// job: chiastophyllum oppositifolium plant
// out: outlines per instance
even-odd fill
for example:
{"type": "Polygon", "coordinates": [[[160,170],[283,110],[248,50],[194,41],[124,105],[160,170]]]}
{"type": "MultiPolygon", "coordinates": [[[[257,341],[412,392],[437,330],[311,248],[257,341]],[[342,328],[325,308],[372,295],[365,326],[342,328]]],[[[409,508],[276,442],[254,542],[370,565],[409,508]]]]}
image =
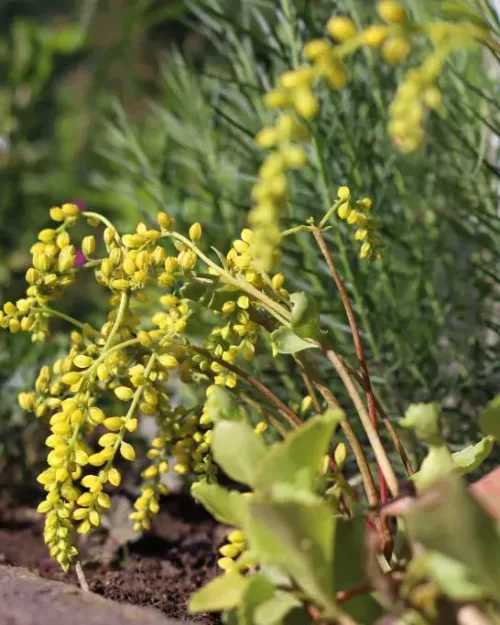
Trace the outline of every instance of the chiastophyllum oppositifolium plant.
{"type": "MultiPolygon", "coordinates": [[[[0,324],[12,333],[29,332],[36,343],[48,340],[53,317],[72,326],[67,354],[41,369],[33,389],[20,394],[19,403],[49,425],[47,468],[37,477],[47,493],[38,510],[45,515],[45,539],[51,554],[66,571],[79,554],[74,531],[84,534],[99,526],[111,505],[110,490],[119,486],[126,462],[136,462],[136,434],[141,418],[154,417],[158,431],[140,465],[142,485],[131,516],[137,530],[148,529],[166,488],[161,478],[170,468],[197,481],[192,492],[218,519],[234,527],[221,551],[219,567],[226,572],[192,599],[191,610],[226,610],[229,623],[283,622],[291,611],[299,612],[299,621],[375,622],[382,609],[416,624],[437,621],[451,597],[484,614],[492,611],[499,592],[498,534],[494,525],[465,490],[458,474],[472,471],[490,452],[497,433],[498,408],[493,402],[480,419],[486,438],[452,455],[439,428],[439,412],[432,404],[411,407],[402,423],[430,448],[428,457],[416,473],[379,395],[374,391],[357,316],[337,262],[339,225],[346,225],[350,243],[365,263],[380,259],[385,241],[371,199],[340,185],[322,215],[284,229],[280,218],[293,177],[285,174],[304,167],[320,102],[314,90],[317,80],[339,89],[346,80],[343,58],[358,46],[381,46],[388,62],[405,57],[403,43],[417,31],[398,2],[380,2],[377,9],[385,21],[358,32],[349,18],[337,17],[328,22],[328,31],[337,44],[325,39],[309,42],[304,49],[309,63],[283,75],[279,87],[267,96],[280,111],[275,123],[260,132],[257,141],[270,149],[252,193],[255,203],[250,213],[250,227],[242,229],[226,254],[211,245],[198,220],[181,229],[166,211],[138,224],[134,231],[122,234],[106,216],[68,203],[49,209],[53,225],[42,230],[31,249],[32,265],[26,274],[27,296],[2,306],[0,324]],[[355,359],[338,351],[334,332],[324,322],[315,298],[305,290],[289,291],[287,278],[276,267],[282,242],[302,236],[326,263],[332,296],[342,302],[342,321],[347,318],[355,359]],[[109,313],[102,324],[92,324],[57,310],[56,301],[89,272],[109,295],[109,313]],[[293,401],[255,374],[264,361],[268,369],[289,368],[294,384],[289,393],[300,397],[293,401]],[[248,493],[226,491],[216,483],[219,467],[233,480],[252,488],[248,493]],[[349,454],[361,482],[362,493],[343,476],[349,454]],[[419,496],[400,499],[402,475],[412,478],[419,496]],[[183,402],[173,401],[168,386],[173,382],[190,390],[183,402]],[[439,577],[445,566],[457,582],[454,594],[439,577]],[[80,248],[87,261],[75,268],[76,248],[80,248]],[[75,239],[86,225],[99,233],[75,239]],[[388,518],[403,514],[396,531],[388,518]],[[449,521],[462,513],[465,520],[456,527],[449,521]],[[433,524],[426,530],[421,520],[433,517],[433,524]],[[336,424],[343,434],[333,439],[336,424]]],[[[404,149],[416,149],[420,145],[427,90],[434,90],[437,73],[407,76],[411,89],[392,113],[392,122],[412,121],[398,136],[404,149]],[[415,105],[421,113],[416,121],[411,115],[415,105]]],[[[479,39],[493,46],[487,29],[468,23],[443,22],[437,36],[436,51],[479,39]]],[[[433,71],[445,70],[440,61],[433,71]]]]}
{"type": "MultiPolygon", "coordinates": [[[[344,220],[324,236],[338,251],[338,262],[362,326],[377,389],[383,389],[389,415],[396,419],[409,400],[441,401],[446,408],[445,431],[455,442],[476,436],[475,413],[495,392],[491,372],[497,366],[493,347],[497,332],[493,310],[496,288],[490,265],[498,256],[498,171],[494,139],[498,126],[498,83],[493,72],[494,57],[476,39],[490,14],[493,33],[498,31],[493,15],[464,3],[409,1],[404,6],[384,5],[384,15],[377,14],[375,2],[319,0],[309,2],[196,0],[190,3],[190,27],[198,33],[199,52],[192,46],[168,53],[163,66],[162,97],[152,102],[152,113],[143,124],[130,121],[119,108],[97,148],[104,157],[101,176],[94,181],[149,216],[166,209],[182,226],[200,220],[211,243],[223,250],[234,237],[234,225],[243,228],[253,202],[252,220],[267,219],[260,228],[261,236],[276,239],[279,228],[290,229],[304,223],[312,215],[318,222],[334,203],[339,186],[347,185],[355,198],[373,198],[373,216],[382,220],[377,234],[388,244],[383,258],[372,264],[359,258],[360,248],[348,242],[358,228],[344,220]],[[284,193],[283,168],[297,167],[286,180],[286,201],[278,194],[270,207],[265,188],[284,193]],[[405,59],[395,64],[397,50],[405,59]],[[325,27],[331,18],[331,39],[325,27]]],[[[280,239],[281,268],[286,274],[290,290],[312,294],[341,352],[355,358],[349,329],[339,321],[343,314],[341,300],[331,298],[328,269],[304,235],[280,239]]],[[[268,382],[276,389],[295,386],[285,367],[268,382]]],[[[272,258],[272,244],[265,253],[272,258]]]]}
{"type": "MultiPolygon", "coordinates": [[[[41,369],[34,390],[20,393],[21,406],[49,424],[47,467],[38,477],[47,494],[38,509],[46,517],[44,537],[52,554],[66,571],[78,555],[74,532],[85,534],[98,527],[111,504],[110,490],[120,485],[125,462],[136,462],[135,433],[141,418],[154,417],[159,429],[141,466],[142,486],[131,516],[137,530],[148,529],[167,489],[161,479],[173,462],[173,471],[194,478],[193,494],[218,520],[232,527],[217,563],[223,574],[192,597],[191,611],[226,611],[229,622],[253,623],[282,622],[291,611],[302,624],[316,620],[371,623],[386,609],[409,622],[427,623],[441,613],[442,601],[474,602],[475,609],[491,611],[499,591],[498,530],[459,481],[459,475],[475,470],[490,452],[498,431],[499,412],[496,400],[479,417],[486,438],[452,455],[439,430],[439,411],[433,404],[411,406],[400,425],[412,429],[430,451],[419,471],[415,473],[378,397],[374,394],[355,321],[352,328],[359,353],[359,371],[332,348],[313,301],[303,293],[287,293],[283,275],[258,271],[251,252],[252,230],[245,229],[225,256],[215,250],[205,255],[201,224],[193,223],[186,235],[179,233],[167,213],[159,212],[156,227],[140,223],[134,233],[121,235],[105,217],[69,204],[49,210],[57,227],[44,229],[33,247],[33,267],[28,270],[26,298],[4,305],[0,323],[12,332],[28,331],[36,342],[48,337],[50,318],[61,316],[73,327],[68,355],[41,369]],[[98,328],[58,312],[53,303],[83,272],[93,270],[99,284],[111,291],[108,319],[98,328]],[[300,406],[292,408],[251,373],[252,361],[267,354],[294,362],[296,378],[303,377],[305,394],[300,406]],[[102,246],[89,234],[80,242],[89,262],[75,271],[71,229],[82,219],[92,227],[104,226],[102,246]],[[191,404],[172,406],[167,382],[175,377],[193,390],[191,404]],[[345,392],[339,400],[318,372],[317,361],[324,359],[343,382],[345,392]],[[362,483],[362,494],[344,476],[348,453],[353,455],[362,483]],[[250,487],[252,492],[228,491],[217,484],[218,468],[235,481],[250,487]],[[420,496],[400,499],[402,472],[413,479],[420,496]],[[392,462],[379,435],[379,420],[387,429],[399,461],[392,462]],[[190,339],[190,329],[200,322],[207,329],[202,341],[190,339]],[[353,426],[356,412],[369,445],[362,446],[353,426]],[[395,533],[387,518],[404,514],[395,533]],[[466,521],[455,528],[450,520],[460,518],[466,509],[466,521]],[[271,440],[284,439],[270,446],[264,439],[269,428],[271,440]],[[429,515],[433,515],[432,532],[427,528],[429,515]],[[418,559],[410,558],[413,542],[418,559]],[[353,407],[341,408],[348,397],[353,407]],[[392,509],[403,501],[403,512],[392,509]],[[343,434],[332,437],[337,425],[343,434]]],[[[303,225],[332,263],[320,226],[311,223],[303,225]]],[[[350,315],[352,311],[341,279],[332,264],[332,277],[350,315]]]]}

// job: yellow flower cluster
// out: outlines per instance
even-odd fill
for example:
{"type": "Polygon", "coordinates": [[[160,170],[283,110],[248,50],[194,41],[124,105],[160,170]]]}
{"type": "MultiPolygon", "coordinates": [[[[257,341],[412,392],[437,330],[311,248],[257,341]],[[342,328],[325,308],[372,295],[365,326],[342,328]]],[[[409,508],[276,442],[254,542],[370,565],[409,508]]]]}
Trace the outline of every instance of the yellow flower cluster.
{"type": "Polygon", "coordinates": [[[33,340],[43,342],[48,336],[48,318],[45,309],[50,302],[59,298],[63,293],[65,289],[74,283],[74,266],[76,255],[75,247],[71,244],[71,240],[67,229],[75,220],[80,212],[74,204],[65,204],[61,207],[55,207],[51,209],[51,215],[56,215],[63,224],[57,228],[49,228],[42,230],[39,234],[38,241],[31,247],[32,265],[26,272],[26,279],[28,286],[25,298],[19,299],[16,303],[6,302],[0,312],[0,327],[9,329],[13,333],[20,331],[30,331],[33,340]]]}
{"type": "MultiPolygon", "coordinates": [[[[121,484],[121,471],[115,466],[119,457],[132,463],[137,455],[130,437],[136,432],[141,414],[155,418],[159,430],[147,454],[148,463],[141,473],[143,483],[131,517],[137,530],[148,529],[159,508],[160,497],[168,492],[161,478],[170,468],[178,473],[212,481],[216,471],[210,452],[212,420],[206,404],[188,410],[182,406],[171,408],[165,384],[173,374],[184,383],[204,385],[207,399],[218,385],[234,389],[238,381],[238,361],[252,361],[261,326],[254,318],[264,317],[258,299],[268,297],[290,305],[282,273],[271,276],[258,270],[251,249],[253,231],[245,229],[218,266],[198,248],[203,233],[200,224],[192,224],[187,237],[173,231],[173,220],[164,213],[158,213],[158,228],[150,228],[141,222],[133,233],[121,236],[109,221],[97,213],[81,212],[73,205],[52,208],[49,216],[62,224],[56,229],[44,229],[33,249],[33,268],[27,272],[28,290],[26,299],[5,306],[1,316],[2,327],[33,332],[39,341],[47,337],[49,316],[56,315],[78,328],[71,332],[67,355],[40,370],[33,391],[20,393],[19,404],[49,423],[47,468],[38,478],[48,495],[38,508],[46,516],[45,536],[50,552],[66,570],[77,553],[72,536],[73,527],[83,534],[98,526],[111,503],[109,489],[121,484]],[[60,295],[62,288],[76,281],[75,252],[67,230],[84,218],[93,228],[103,224],[103,257],[85,264],[94,268],[96,280],[111,293],[109,314],[100,328],[94,328],[48,307],[46,303],[60,295]],[[207,306],[212,310],[213,326],[199,349],[187,335],[189,319],[199,311],[198,301],[182,295],[185,286],[201,284],[208,284],[207,306]],[[156,298],[149,329],[143,329],[144,318],[139,314],[142,304],[156,298]],[[199,277],[195,269],[201,260],[206,265],[199,277]],[[170,241],[172,254],[168,255],[164,243],[170,241]],[[175,460],[172,467],[168,466],[171,455],[175,460]],[[96,449],[87,441],[97,440],[96,449]]],[[[86,236],[81,244],[88,259],[98,247],[94,236],[86,236]]],[[[255,431],[262,433],[266,424],[260,423],[255,431]]],[[[241,546],[236,540],[231,552],[241,546]]]]}
{"type": "MultiPolygon", "coordinates": [[[[489,32],[468,23],[444,22],[421,25],[411,22],[403,6],[395,0],[383,0],[377,3],[377,13],[384,23],[372,24],[360,31],[348,16],[334,16],[328,22],[326,28],[330,38],[312,40],[303,47],[303,54],[308,63],[284,73],[279,80],[279,86],[265,95],[264,102],[267,107],[279,111],[274,124],[265,127],[256,136],[257,145],[270,151],[259,171],[259,179],[252,192],[254,206],[250,213],[249,220],[255,232],[252,244],[254,258],[262,270],[269,271],[278,257],[280,238],[280,219],[286,210],[288,187],[286,171],[304,167],[308,160],[305,144],[311,136],[311,123],[320,111],[320,100],[315,91],[315,85],[324,82],[337,91],[348,83],[348,74],[343,60],[363,47],[380,49],[383,59],[390,64],[398,64],[405,60],[411,52],[411,40],[424,34],[429,38],[434,48],[420,68],[410,70],[403,81],[390,108],[389,131],[400,151],[410,152],[421,146],[424,136],[423,125],[427,109],[440,110],[441,95],[436,83],[443,69],[445,59],[455,48],[479,41],[485,42],[489,37],[489,32]]],[[[367,252],[362,258],[378,257],[367,252]]]]}
{"type": "Polygon", "coordinates": [[[353,203],[350,189],[344,186],[339,188],[338,192],[339,204],[337,213],[340,219],[346,222],[357,227],[354,237],[356,240],[361,242],[360,255],[362,259],[376,260],[382,258],[382,253],[381,249],[383,244],[381,238],[377,233],[381,225],[380,221],[369,214],[372,206],[372,202],[370,198],[365,198],[358,200],[353,203]]]}

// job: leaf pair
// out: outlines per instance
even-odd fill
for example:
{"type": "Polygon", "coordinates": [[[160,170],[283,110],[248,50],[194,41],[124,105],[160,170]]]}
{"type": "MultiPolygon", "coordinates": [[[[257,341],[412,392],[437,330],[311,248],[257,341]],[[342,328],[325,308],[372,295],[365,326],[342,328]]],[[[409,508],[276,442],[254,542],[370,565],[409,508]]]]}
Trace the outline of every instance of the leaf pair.
{"type": "MultiPolygon", "coordinates": [[[[285,440],[268,448],[260,437],[253,432],[252,428],[243,422],[221,421],[214,428],[212,447],[215,460],[230,477],[251,487],[254,492],[249,496],[227,490],[215,485],[199,484],[193,487],[193,494],[218,520],[242,528],[246,534],[250,549],[261,565],[274,567],[297,584],[311,599],[329,613],[335,613],[334,551],[337,520],[331,506],[316,495],[315,490],[320,468],[335,428],[343,414],[330,412],[323,416],[313,418],[300,428],[291,433],[285,440]]],[[[283,601],[292,608],[293,600],[276,597],[273,585],[270,596],[263,575],[248,578],[230,572],[195,594],[190,603],[190,611],[218,610],[234,608],[250,610],[241,606],[248,601],[247,593],[256,593],[274,602],[269,609],[281,612],[283,601]]],[[[244,619],[240,614],[240,623],[251,622],[244,619]]]]}

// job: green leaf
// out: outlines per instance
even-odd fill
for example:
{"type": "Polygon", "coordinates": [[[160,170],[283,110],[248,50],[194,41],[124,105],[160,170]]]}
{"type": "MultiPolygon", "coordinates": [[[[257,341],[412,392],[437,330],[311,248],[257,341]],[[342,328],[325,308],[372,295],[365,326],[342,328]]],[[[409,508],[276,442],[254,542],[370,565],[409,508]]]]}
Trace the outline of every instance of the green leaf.
{"type": "Polygon", "coordinates": [[[274,502],[249,500],[249,521],[245,529],[251,548],[258,556],[260,561],[280,568],[282,572],[288,575],[314,600],[331,612],[335,613],[335,597],[333,571],[333,546],[336,521],[332,508],[321,501],[308,504],[293,502],[274,502]]]}
{"type": "Polygon", "coordinates": [[[236,421],[241,421],[242,415],[239,407],[233,399],[228,391],[219,386],[216,386],[205,403],[205,411],[214,423],[221,420],[236,421]]]}
{"type": "MultiPolygon", "coordinates": [[[[365,524],[363,519],[347,520],[341,517],[337,521],[337,526],[335,535],[334,578],[337,592],[365,585],[367,581],[365,573],[365,555],[366,549],[365,524]]],[[[361,625],[375,623],[382,613],[382,608],[369,593],[360,596],[343,603],[342,608],[361,625]]]]}
{"type": "Polygon", "coordinates": [[[230,491],[216,484],[210,484],[206,482],[197,482],[192,485],[191,489],[191,493],[195,500],[201,503],[210,514],[219,522],[241,528],[244,524],[246,515],[247,505],[245,497],[240,493],[236,491],[230,491]]]}
{"type": "Polygon", "coordinates": [[[300,600],[292,594],[284,591],[277,591],[273,597],[258,607],[255,612],[255,625],[268,625],[281,624],[285,616],[292,610],[296,608],[300,608],[302,604],[300,600]]]}
{"type": "Polygon", "coordinates": [[[306,349],[317,348],[318,346],[315,342],[308,340],[302,338],[296,334],[289,328],[281,327],[273,332],[271,335],[271,340],[273,345],[278,352],[284,354],[292,354],[297,353],[306,349]]]}
{"type": "Polygon", "coordinates": [[[259,606],[273,597],[275,589],[272,583],[262,574],[257,574],[252,576],[242,599],[238,612],[238,625],[254,625],[255,621],[255,613],[259,606]]]}
{"type": "Polygon", "coordinates": [[[410,510],[406,516],[409,533],[428,550],[437,552],[456,560],[473,570],[481,584],[500,599],[500,540],[495,523],[471,494],[460,477],[452,474],[425,491],[421,499],[410,510]]]}
{"type": "Polygon", "coordinates": [[[430,485],[438,479],[443,477],[454,471],[455,467],[451,453],[445,444],[435,446],[431,446],[427,455],[423,461],[419,471],[413,475],[412,479],[414,479],[421,488],[430,485]]]}
{"type": "Polygon", "coordinates": [[[278,483],[286,483],[304,489],[312,489],[314,481],[318,474],[321,463],[328,448],[333,432],[343,415],[340,410],[335,413],[328,412],[325,416],[318,416],[311,419],[301,427],[295,430],[283,441],[274,445],[269,449],[260,466],[254,484],[255,489],[264,489],[278,483]]]}
{"type": "Polygon", "coordinates": [[[214,579],[192,595],[188,604],[188,609],[191,614],[202,612],[214,612],[231,609],[240,605],[251,578],[245,577],[238,574],[224,574],[214,579]]]}
{"type": "Polygon", "coordinates": [[[493,436],[497,442],[500,442],[500,395],[499,395],[489,402],[485,409],[479,414],[479,424],[481,429],[484,434],[493,436]]]}
{"type": "Polygon", "coordinates": [[[231,478],[244,484],[253,485],[258,468],[266,453],[267,449],[261,437],[254,433],[253,429],[245,423],[232,421],[218,421],[214,427],[211,445],[215,461],[225,472],[231,478]]]}
{"type": "Polygon", "coordinates": [[[423,442],[429,445],[435,445],[442,444],[444,440],[441,434],[439,426],[440,418],[440,413],[438,405],[433,403],[422,403],[418,404],[411,404],[406,411],[405,416],[400,422],[400,426],[414,430],[417,437],[423,442]]]}
{"type": "Polygon", "coordinates": [[[482,599],[488,594],[484,587],[480,584],[476,576],[473,571],[462,563],[441,553],[433,552],[426,555],[427,572],[430,577],[436,581],[446,595],[457,601],[472,601],[482,599]]]}
{"type": "Polygon", "coordinates": [[[335,554],[334,571],[336,587],[337,592],[365,584],[364,562],[365,558],[365,524],[363,519],[347,520],[344,518],[338,518],[335,536],[335,554]]]}
{"type": "Polygon", "coordinates": [[[466,447],[458,452],[452,454],[452,458],[456,469],[460,475],[466,474],[473,471],[481,465],[491,452],[493,447],[494,441],[493,437],[487,436],[474,445],[470,445],[466,447]]]}
{"type": "Polygon", "coordinates": [[[320,320],[317,299],[310,294],[301,292],[291,294],[290,298],[292,302],[291,328],[300,338],[319,340],[321,336],[320,325],[320,320]]]}
{"type": "Polygon", "coordinates": [[[74,25],[67,25],[61,28],[51,30],[48,36],[48,41],[47,41],[49,48],[56,52],[68,54],[69,53],[73,53],[82,48],[85,42],[85,31],[79,27],[74,25]]]}

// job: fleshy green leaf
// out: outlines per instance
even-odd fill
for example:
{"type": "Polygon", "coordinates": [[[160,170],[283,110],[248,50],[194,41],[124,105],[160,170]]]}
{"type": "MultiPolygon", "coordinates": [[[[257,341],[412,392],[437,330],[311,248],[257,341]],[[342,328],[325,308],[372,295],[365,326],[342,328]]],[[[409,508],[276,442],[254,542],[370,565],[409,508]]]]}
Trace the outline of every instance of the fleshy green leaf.
{"type": "Polygon", "coordinates": [[[414,430],[417,437],[423,442],[430,445],[442,444],[444,441],[439,428],[440,414],[439,408],[437,404],[429,403],[422,403],[418,404],[411,404],[406,411],[405,416],[400,422],[400,426],[414,430]]]}
{"type": "Polygon", "coordinates": [[[460,475],[466,474],[473,471],[481,465],[491,452],[493,447],[494,441],[493,437],[487,436],[474,445],[470,445],[466,447],[458,452],[452,454],[452,458],[456,469],[460,475]]]}
{"type": "Polygon", "coordinates": [[[259,467],[268,449],[260,436],[256,435],[250,426],[243,422],[225,421],[219,421],[214,427],[211,446],[215,460],[228,476],[237,481],[249,485],[253,485],[259,467]]]}
{"type": "Polygon", "coordinates": [[[366,547],[365,538],[365,525],[363,519],[347,520],[343,518],[338,518],[335,536],[335,560],[334,565],[336,590],[339,591],[362,585],[366,582],[364,570],[365,551],[366,547]]]}
{"type": "Polygon", "coordinates": [[[250,581],[250,577],[244,577],[237,574],[224,574],[214,579],[192,595],[188,604],[188,609],[190,613],[207,612],[214,612],[231,609],[239,606],[242,600],[250,581]]]}
{"type": "Polygon", "coordinates": [[[249,521],[245,529],[251,548],[263,562],[278,567],[286,574],[293,578],[297,584],[317,602],[333,613],[335,609],[335,598],[333,572],[333,547],[336,521],[332,508],[321,501],[309,504],[293,502],[274,502],[251,500],[249,504],[249,521]]]}
{"type": "Polygon", "coordinates": [[[240,421],[242,417],[241,412],[237,404],[233,400],[229,392],[220,386],[216,386],[205,403],[205,411],[211,419],[214,422],[222,420],[235,421],[240,421]]]}
{"type": "Polygon", "coordinates": [[[437,582],[445,594],[451,598],[458,601],[471,601],[478,600],[485,597],[488,593],[480,583],[473,571],[462,563],[441,553],[432,552],[426,555],[426,560],[428,575],[437,582]]]}
{"type": "Polygon", "coordinates": [[[455,475],[451,475],[425,491],[421,500],[412,507],[406,516],[409,533],[428,550],[440,553],[462,563],[474,572],[481,584],[498,598],[500,597],[500,537],[494,522],[467,489],[461,478],[455,475]]]}
{"type": "Polygon", "coordinates": [[[191,489],[191,493],[194,498],[203,505],[208,512],[219,522],[241,528],[244,524],[247,506],[247,503],[242,494],[236,491],[230,491],[216,484],[210,484],[206,482],[197,482],[192,485],[191,489]]]}
{"type": "MultiPolygon", "coordinates": [[[[365,573],[365,556],[366,548],[365,525],[363,519],[347,520],[343,518],[338,518],[335,536],[334,577],[337,592],[365,585],[367,581],[365,573]]],[[[352,617],[361,625],[370,625],[376,622],[382,612],[382,608],[369,593],[353,598],[342,604],[342,609],[352,617]]]]}
{"type": "Polygon", "coordinates": [[[262,574],[252,575],[238,610],[239,614],[238,625],[254,625],[255,621],[255,613],[259,606],[272,598],[274,594],[275,589],[271,582],[262,574]]]}
{"type": "Polygon", "coordinates": [[[481,430],[484,434],[493,436],[497,442],[500,442],[500,395],[499,395],[489,402],[485,409],[479,414],[479,422],[481,430]]]}
{"type": "Polygon", "coordinates": [[[438,479],[444,477],[454,471],[455,467],[451,453],[445,444],[430,447],[428,454],[422,462],[420,470],[412,476],[413,478],[421,488],[430,485],[438,479]]]}
{"type": "Polygon", "coordinates": [[[317,348],[318,346],[315,342],[301,338],[290,329],[290,328],[282,327],[273,332],[271,335],[271,340],[273,345],[278,352],[284,354],[292,354],[297,353],[306,349],[317,348]]]}
{"type": "Polygon", "coordinates": [[[296,608],[300,608],[302,604],[299,599],[290,593],[282,591],[277,591],[273,597],[258,607],[255,612],[255,625],[270,625],[281,624],[285,616],[292,610],[296,608]]]}
{"type": "Polygon", "coordinates": [[[320,320],[317,299],[310,294],[301,292],[291,294],[290,298],[292,302],[291,328],[300,338],[319,340],[321,335],[320,328],[320,320]]]}
{"type": "Polygon", "coordinates": [[[339,422],[343,415],[341,411],[329,412],[325,415],[312,418],[301,427],[289,434],[285,440],[272,446],[268,451],[262,462],[255,479],[255,489],[263,489],[278,483],[285,483],[304,489],[311,489],[329,444],[335,427],[339,422]]]}

